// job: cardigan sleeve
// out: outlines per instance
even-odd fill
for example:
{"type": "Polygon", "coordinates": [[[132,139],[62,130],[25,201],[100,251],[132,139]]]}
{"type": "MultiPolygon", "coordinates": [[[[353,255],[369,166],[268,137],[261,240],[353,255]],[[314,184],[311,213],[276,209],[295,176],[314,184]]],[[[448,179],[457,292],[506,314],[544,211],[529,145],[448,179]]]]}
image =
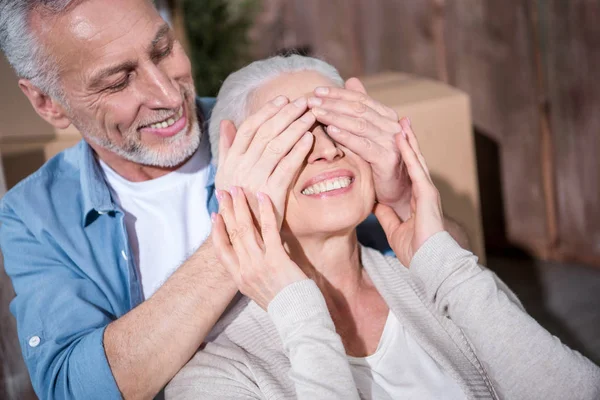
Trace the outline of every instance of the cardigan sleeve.
{"type": "Polygon", "coordinates": [[[453,321],[469,339],[500,397],[510,399],[554,399],[565,398],[600,399],[600,369],[583,355],[567,347],[547,331],[525,312],[513,293],[490,271],[477,264],[477,257],[460,247],[447,232],[440,232],[429,239],[417,252],[411,262],[409,271],[415,282],[424,288],[428,298],[434,305],[436,310],[453,321]]]}
{"type": "Polygon", "coordinates": [[[268,312],[278,331],[291,364],[291,370],[289,376],[294,383],[298,399],[358,399],[359,397],[342,341],[335,328],[322,294],[314,281],[306,279],[287,286],[269,303],[268,312]]]}

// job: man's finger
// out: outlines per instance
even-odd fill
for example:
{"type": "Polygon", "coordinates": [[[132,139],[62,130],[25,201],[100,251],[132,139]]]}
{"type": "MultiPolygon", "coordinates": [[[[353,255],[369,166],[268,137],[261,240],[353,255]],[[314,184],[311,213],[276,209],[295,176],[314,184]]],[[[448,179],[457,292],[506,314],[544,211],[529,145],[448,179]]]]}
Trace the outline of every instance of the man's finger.
{"type": "Polygon", "coordinates": [[[270,176],[282,158],[286,156],[294,146],[301,138],[314,124],[316,119],[311,112],[307,112],[299,119],[295,121],[283,132],[277,137],[271,140],[266,146],[262,154],[256,163],[254,168],[267,176],[270,176]]]}
{"type": "Polygon", "coordinates": [[[379,136],[384,136],[388,137],[389,134],[384,132],[379,128],[365,118],[349,116],[329,111],[319,107],[312,108],[312,111],[318,121],[325,125],[333,125],[341,129],[362,137],[370,137],[375,139],[379,136]]]}
{"type": "Polygon", "coordinates": [[[374,142],[371,138],[358,136],[347,131],[339,128],[333,125],[329,125],[327,128],[327,134],[336,142],[347,148],[358,155],[366,161],[372,164],[378,161],[382,154],[385,150],[379,144],[374,142]]]}
{"type": "Polygon", "coordinates": [[[268,185],[272,187],[285,188],[287,189],[295,178],[312,147],[314,137],[310,132],[306,132],[302,138],[296,143],[292,149],[279,163],[268,180],[268,185]]]}
{"type": "Polygon", "coordinates": [[[318,107],[328,111],[352,117],[363,118],[385,132],[393,133],[397,133],[401,131],[400,125],[397,120],[390,119],[365,104],[360,102],[334,99],[324,98],[312,97],[308,99],[309,107],[313,108],[318,107]]]}
{"type": "Polygon", "coordinates": [[[233,151],[237,155],[245,153],[259,128],[267,121],[277,114],[289,101],[285,96],[280,96],[267,103],[257,112],[246,119],[239,127],[234,141],[231,147],[230,151],[233,151]]]}
{"type": "Polygon", "coordinates": [[[303,96],[282,108],[279,112],[263,124],[258,130],[252,142],[249,146],[245,156],[250,160],[256,162],[264,151],[268,143],[277,137],[296,121],[307,111],[307,99],[303,96]]]}
{"type": "MultiPolygon", "coordinates": [[[[398,116],[396,112],[390,108],[372,99],[366,92],[366,90],[361,91],[358,85],[353,85],[351,82],[351,87],[344,88],[336,87],[319,87],[315,88],[314,92],[317,97],[325,98],[342,99],[350,101],[358,101],[363,103],[370,107],[381,114],[389,118],[398,121],[398,116]]],[[[362,90],[364,87],[361,82],[362,90]]]]}

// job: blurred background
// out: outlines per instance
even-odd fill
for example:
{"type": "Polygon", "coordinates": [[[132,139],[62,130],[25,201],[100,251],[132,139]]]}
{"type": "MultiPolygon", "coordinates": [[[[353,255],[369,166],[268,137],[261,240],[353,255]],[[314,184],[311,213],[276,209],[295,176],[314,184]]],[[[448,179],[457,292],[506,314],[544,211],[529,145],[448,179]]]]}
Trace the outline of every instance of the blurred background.
{"type": "MultiPolygon", "coordinates": [[[[272,55],[293,52],[321,57],[336,66],[344,77],[358,76],[364,78],[371,95],[412,118],[425,143],[424,150],[443,198],[445,211],[466,226],[476,254],[516,292],[530,314],[565,343],[600,363],[600,124],[600,81],[595,72],[600,63],[600,2],[594,0],[156,0],[162,14],[171,23],[192,60],[198,95],[215,96],[226,75],[251,61],[272,55]]],[[[0,60],[0,155],[0,193],[40,167],[45,160],[81,138],[75,130],[54,131],[33,113],[4,58],[0,60]]],[[[14,320],[6,307],[15,293],[4,275],[0,279],[0,399],[33,398],[14,331],[14,320]]]]}

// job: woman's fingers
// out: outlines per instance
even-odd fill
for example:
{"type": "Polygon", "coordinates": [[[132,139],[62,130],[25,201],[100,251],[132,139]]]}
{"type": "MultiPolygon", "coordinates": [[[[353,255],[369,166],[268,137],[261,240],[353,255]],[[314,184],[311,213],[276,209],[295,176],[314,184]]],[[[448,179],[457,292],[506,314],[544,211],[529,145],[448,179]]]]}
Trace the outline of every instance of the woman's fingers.
{"type": "Polygon", "coordinates": [[[401,134],[396,134],[396,144],[400,152],[413,186],[418,190],[423,190],[426,185],[432,185],[429,177],[418,158],[417,155],[409,143],[408,138],[401,134]]]}
{"type": "Polygon", "coordinates": [[[392,239],[395,233],[399,228],[401,226],[402,222],[396,213],[391,207],[378,203],[377,203],[374,208],[373,212],[376,217],[380,223],[385,233],[389,243],[393,244],[394,242],[392,239]]]}
{"type": "Polygon", "coordinates": [[[417,158],[421,164],[427,175],[430,181],[431,181],[429,170],[425,161],[424,157],[421,152],[419,147],[417,138],[412,129],[410,121],[406,116],[400,120],[400,125],[407,136],[407,139],[410,145],[417,156],[417,158]]]}
{"type": "Polygon", "coordinates": [[[236,187],[232,187],[231,191],[236,222],[236,228],[233,230],[229,230],[230,241],[236,246],[236,244],[244,248],[246,254],[251,257],[255,257],[262,251],[260,247],[258,233],[255,227],[253,218],[245,195],[243,189],[236,187]]]}
{"type": "Polygon", "coordinates": [[[256,194],[259,204],[260,219],[261,233],[266,250],[278,250],[282,247],[280,234],[273,206],[271,200],[265,193],[260,192],[256,194]]]}
{"type": "Polygon", "coordinates": [[[219,260],[228,270],[233,277],[237,277],[239,269],[239,261],[237,256],[229,239],[228,233],[222,215],[213,213],[211,217],[213,222],[212,239],[216,255],[219,260]]]}

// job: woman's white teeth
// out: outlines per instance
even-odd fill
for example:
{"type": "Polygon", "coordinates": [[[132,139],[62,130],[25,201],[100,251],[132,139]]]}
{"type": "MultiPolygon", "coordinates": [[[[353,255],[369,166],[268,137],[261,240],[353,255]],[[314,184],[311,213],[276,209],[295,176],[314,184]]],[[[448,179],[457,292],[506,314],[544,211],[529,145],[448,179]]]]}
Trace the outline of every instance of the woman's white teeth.
{"type": "Polygon", "coordinates": [[[339,177],[332,179],[328,180],[317,183],[304,189],[301,193],[305,195],[319,194],[325,192],[343,188],[348,187],[352,181],[352,178],[348,177],[339,177]]]}
{"type": "Polygon", "coordinates": [[[173,125],[176,122],[182,117],[183,113],[183,106],[182,106],[174,117],[168,119],[164,121],[153,124],[150,125],[150,128],[155,129],[163,129],[173,125]]]}

